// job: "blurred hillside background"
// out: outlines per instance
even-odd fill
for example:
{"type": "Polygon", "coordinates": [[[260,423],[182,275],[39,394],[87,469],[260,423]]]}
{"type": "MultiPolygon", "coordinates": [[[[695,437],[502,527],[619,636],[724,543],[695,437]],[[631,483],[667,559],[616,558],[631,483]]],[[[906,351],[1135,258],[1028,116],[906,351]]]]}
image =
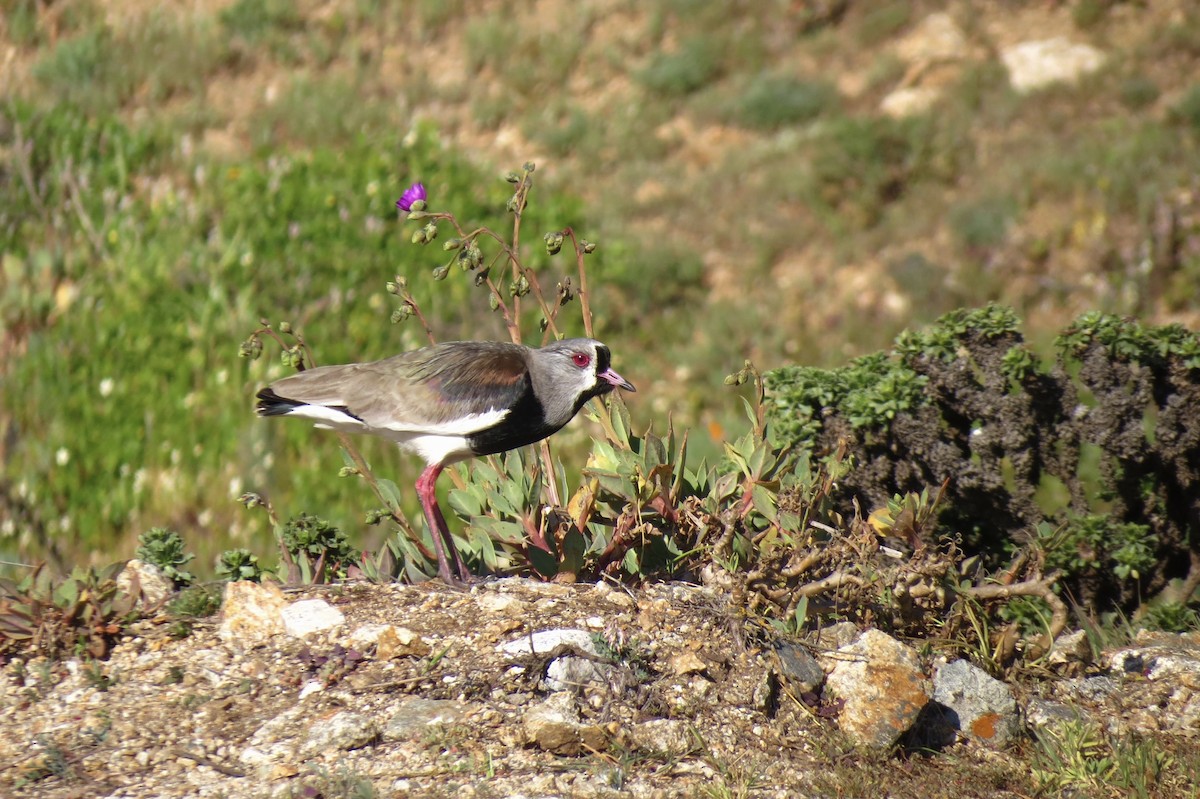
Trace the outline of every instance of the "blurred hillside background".
{"type": "MultiPolygon", "coordinates": [[[[541,233],[568,225],[601,245],[589,262],[598,333],[640,392],[630,400],[634,424],[690,428],[695,451],[718,456],[722,439],[745,430],[740,400],[721,380],[749,358],[764,369],[792,362],[834,367],[954,308],[998,300],[1019,310],[1029,341],[1046,345],[1065,321],[1093,309],[1197,327],[1200,265],[1200,10],[1192,0],[1036,0],[1013,2],[595,0],[225,1],[2,0],[0,51],[0,552],[5,560],[109,561],[132,554],[138,534],[155,525],[176,528],[204,561],[231,545],[270,550],[267,520],[233,501],[242,491],[264,491],[284,517],[306,511],[330,518],[365,547],[381,537],[362,522],[373,499],[359,482],[340,478],[337,439],[301,425],[258,421],[251,411],[255,388],[287,372],[274,352],[259,361],[238,360],[238,347],[263,318],[301,330],[322,363],[379,358],[424,343],[415,322],[392,326],[387,281],[404,274],[440,339],[505,337],[485,298],[458,273],[436,283],[430,273],[446,259],[440,247],[414,247],[393,203],[411,181],[425,181],[433,208],[506,232],[504,173],[535,161],[538,183],[523,228],[529,260],[550,275],[573,271],[570,260],[541,253],[541,233]]],[[[362,448],[377,470],[411,486],[418,462],[371,441],[362,448]]],[[[588,424],[578,421],[555,440],[582,467],[588,424]]]]}

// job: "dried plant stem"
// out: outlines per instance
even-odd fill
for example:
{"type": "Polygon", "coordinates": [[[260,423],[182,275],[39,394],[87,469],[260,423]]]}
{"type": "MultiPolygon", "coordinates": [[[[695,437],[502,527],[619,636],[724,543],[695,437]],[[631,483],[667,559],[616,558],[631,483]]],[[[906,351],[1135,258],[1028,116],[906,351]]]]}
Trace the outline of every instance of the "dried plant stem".
{"type": "MultiPolygon", "coordinates": [[[[260,319],[260,328],[254,331],[250,337],[253,338],[265,335],[274,340],[280,347],[283,352],[291,349],[280,334],[275,330],[266,319],[260,319]]],[[[317,363],[311,349],[301,334],[291,333],[297,344],[301,348],[304,354],[303,360],[296,370],[303,371],[309,367],[315,367],[317,363]]]]}
{"type": "Polygon", "coordinates": [[[63,172],[63,179],[69,191],[72,206],[96,254],[101,255],[104,250],[104,241],[98,232],[82,203],[83,192],[78,183],[72,171],[73,163],[69,161],[63,172]]]}
{"type": "MultiPolygon", "coordinates": [[[[513,197],[513,230],[511,247],[504,246],[512,267],[512,278],[515,282],[522,276],[525,271],[518,256],[520,248],[520,233],[523,210],[525,206],[528,192],[531,186],[529,174],[527,172],[521,180],[513,197]]],[[[520,318],[520,296],[516,295],[513,299],[513,313],[516,318],[520,318]]]]}
{"type": "Polygon", "coordinates": [[[584,261],[584,252],[572,227],[568,227],[563,230],[563,234],[570,238],[575,254],[579,280],[579,286],[576,292],[580,301],[585,334],[590,338],[594,337],[593,330],[593,319],[590,307],[590,295],[587,284],[587,276],[584,261]]]}
{"type": "Polygon", "coordinates": [[[406,288],[401,295],[402,300],[412,311],[422,326],[431,345],[435,345],[437,342],[435,335],[430,324],[424,315],[418,303],[410,292],[406,288]]]}
{"type": "Polygon", "coordinates": [[[44,219],[48,218],[49,214],[42,197],[37,189],[31,166],[32,143],[25,139],[20,124],[14,126],[14,150],[21,156],[16,159],[22,181],[31,200],[44,219]]]}
{"type": "Polygon", "coordinates": [[[1041,644],[1047,649],[1054,639],[1066,628],[1068,621],[1068,609],[1066,603],[1052,590],[1061,573],[1055,571],[1043,577],[1008,585],[988,584],[967,587],[960,592],[965,595],[981,601],[996,599],[1008,599],[1019,596],[1027,596],[1041,598],[1051,609],[1051,619],[1046,638],[1041,644]]]}
{"type": "Polygon", "coordinates": [[[349,434],[339,431],[335,431],[344,450],[355,463],[355,467],[361,477],[366,481],[382,504],[388,508],[390,514],[421,553],[423,557],[434,558],[434,553],[424,546],[419,536],[401,509],[391,507],[379,486],[377,479],[365,460],[351,442],[349,434]]]}

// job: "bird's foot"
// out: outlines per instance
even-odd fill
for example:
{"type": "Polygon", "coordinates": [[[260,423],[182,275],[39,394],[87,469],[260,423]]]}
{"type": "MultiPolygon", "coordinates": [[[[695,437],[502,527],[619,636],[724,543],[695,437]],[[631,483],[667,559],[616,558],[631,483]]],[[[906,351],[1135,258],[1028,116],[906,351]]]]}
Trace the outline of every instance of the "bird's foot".
{"type": "Polygon", "coordinates": [[[478,578],[468,572],[464,571],[460,573],[452,573],[449,569],[444,572],[439,571],[438,577],[446,586],[457,590],[468,591],[471,587],[479,582],[478,578]]]}

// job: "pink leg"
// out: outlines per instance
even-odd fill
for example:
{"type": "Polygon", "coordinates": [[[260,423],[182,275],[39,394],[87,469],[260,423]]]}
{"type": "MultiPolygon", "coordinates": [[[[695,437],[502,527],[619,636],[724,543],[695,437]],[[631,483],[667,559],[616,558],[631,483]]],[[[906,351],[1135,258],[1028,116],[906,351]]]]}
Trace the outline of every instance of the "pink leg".
{"type": "Polygon", "coordinates": [[[436,482],[444,467],[439,464],[431,464],[422,473],[416,484],[417,489],[431,534],[438,562],[438,574],[443,581],[451,585],[457,585],[472,579],[455,545],[447,524],[438,505],[436,495],[436,482]],[[453,555],[455,569],[452,574],[446,549],[453,555]]]}

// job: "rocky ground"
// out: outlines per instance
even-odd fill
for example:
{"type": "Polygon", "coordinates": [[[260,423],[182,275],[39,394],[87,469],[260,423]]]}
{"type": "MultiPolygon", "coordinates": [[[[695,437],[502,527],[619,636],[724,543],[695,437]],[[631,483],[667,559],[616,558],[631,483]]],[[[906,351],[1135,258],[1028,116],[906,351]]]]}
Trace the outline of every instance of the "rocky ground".
{"type": "MultiPolygon", "coordinates": [[[[1200,730],[1200,636],[1141,635],[1133,644],[1091,660],[1081,635],[1062,639],[1041,677],[1001,682],[928,642],[904,642],[842,623],[800,640],[732,608],[725,593],[684,584],[657,584],[634,590],[622,586],[546,584],[515,578],[485,582],[463,592],[434,583],[415,586],[354,584],[286,592],[250,583],[229,584],[223,615],[195,624],[189,636],[165,616],[133,625],[104,663],[9,663],[0,682],[0,795],[18,797],[447,797],[633,796],[638,797],[1031,796],[1039,793],[1036,735],[1074,717],[1090,721],[1101,734],[1152,743],[1161,767],[1144,796],[1195,796],[1196,737],[1200,730]]],[[[1043,790],[1040,795],[1109,796],[1139,794],[1093,787],[1069,793],[1043,790]]],[[[1094,767],[1082,746],[1076,769],[1094,767]]]]}

